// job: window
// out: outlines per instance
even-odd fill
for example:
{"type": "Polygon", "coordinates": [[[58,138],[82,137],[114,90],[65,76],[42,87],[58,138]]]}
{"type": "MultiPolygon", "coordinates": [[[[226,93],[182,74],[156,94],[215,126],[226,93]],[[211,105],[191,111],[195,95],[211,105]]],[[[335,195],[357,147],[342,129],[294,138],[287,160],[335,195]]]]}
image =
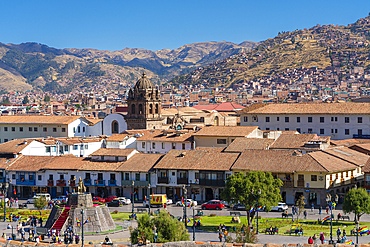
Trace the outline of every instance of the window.
{"type": "Polygon", "coordinates": [[[67,152],[68,152],[68,145],[65,145],[64,147],[64,151],[67,152]]]}
{"type": "Polygon", "coordinates": [[[312,123],[312,117],[308,117],[308,122],[311,123],[312,123]]]}
{"type": "Polygon", "coordinates": [[[129,180],[129,173],[125,173],[125,180],[129,180]]]}
{"type": "Polygon", "coordinates": [[[308,130],[308,133],[312,133],[312,129],[310,127],[308,130]]]}
{"type": "Polygon", "coordinates": [[[338,133],[338,129],[335,129],[335,133],[338,133]]]}
{"type": "Polygon", "coordinates": [[[176,143],[172,143],[172,149],[176,149],[176,143]]]}
{"type": "Polygon", "coordinates": [[[140,181],[140,173],[136,173],[135,175],[135,179],[136,181],[140,181]]]}
{"type": "Polygon", "coordinates": [[[244,122],[248,122],[248,117],[245,116],[244,118],[244,122]]]}
{"type": "Polygon", "coordinates": [[[185,150],[185,144],[183,142],[182,147],[182,149],[185,150]]]}
{"type": "Polygon", "coordinates": [[[53,180],[53,174],[49,174],[49,180],[53,180]]]}
{"type": "Polygon", "coordinates": [[[57,132],[57,128],[53,128],[53,132],[57,132]]]}
{"type": "Polygon", "coordinates": [[[358,135],[362,136],[362,129],[358,129],[357,132],[358,130],[358,135]]]}
{"type": "Polygon", "coordinates": [[[84,145],[82,143],[80,146],[81,151],[82,150],[84,149],[84,145]]]}
{"type": "Polygon", "coordinates": [[[104,161],[104,156],[100,156],[100,160],[103,161],[104,161]]]}
{"type": "Polygon", "coordinates": [[[358,117],[358,123],[362,123],[362,117],[358,117]]]}
{"type": "Polygon", "coordinates": [[[146,181],[149,181],[149,175],[150,174],[146,173],[146,181]]]}
{"type": "Polygon", "coordinates": [[[338,119],[339,118],[335,117],[335,121],[338,121],[338,119]]]}
{"type": "Polygon", "coordinates": [[[118,162],[119,161],[119,157],[115,157],[115,161],[118,162]]]}
{"type": "Polygon", "coordinates": [[[50,153],[51,149],[50,146],[47,146],[46,149],[46,153],[50,153]]]}
{"type": "Polygon", "coordinates": [[[265,120],[265,122],[270,122],[270,117],[266,117],[265,120]]]}
{"type": "Polygon", "coordinates": [[[323,135],[324,133],[324,129],[320,129],[320,134],[323,135]]]}
{"type": "Polygon", "coordinates": [[[289,117],[285,117],[285,122],[289,122],[289,117]]]}
{"type": "Polygon", "coordinates": [[[165,149],[165,143],[162,143],[162,149],[165,149]]]}
{"type": "Polygon", "coordinates": [[[77,132],[80,133],[80,129],[81,130],[79,125],[77,128],[77,132]]]}
{"type": "Polygon", "coordinates": [[[270,128],[266,128],[266,130],[270,130],[270,128]]]}
{"type": "Polygon", "coordinates": [[[66,128],[62,128],[62,132],[66,132],[66,128]]]}
{"type": "Polygon", "coordinates": [[[73,145],[73,150],[78,150],[78,145],[73,145]]]}
{"type": "Polygon", "coordinates": [[[324,117],[320,117],[320,123],[324,123],[324,117]]]}
{"type": "Polygon", "coordinates": [[[85,144],[85,149],[88,149],[88,144],[85,144]]]}
{"type": "Polygon", "coordinates": [[[8,131],[8,127],[4,127],[4,131],[8,131]]]}
{"type": "Polygon", "coordinates": [[[331,133],[334,133],[334,129],[331,129],[331,133]]]}
{"type": "Polygon", "coordinates": [[[23,132],[23,127],[19,127],[19,131],[22,132],[23,132]]]}
{"type": "Polygon", "coordinates": [[[226,139],[217,139],[217,144],[226,144],[226,139]]]}
{"type": "Polygon", "coordinates": [[[300,133],[301,133],[301,129],[299,128],[297,128],[296,131],[300,133]]]}
{"type": "MultiPolygon", "coordinates": [[[[43,132],[47,132],[47,127],[43,127],[43,132]]],[[[64,129],[65,131],[65,128],[64,129]]]]}
{"type": "Polygon", "coordinates": [[[111,129],[112,127],[112,133],[119,133],[119,125],[117,121],[113,121],[112,124],[111,129]]]}
{"type": "Polygon", "coordinates": [[[32,132],[32,127],[29,127],[29,132],[32,132]]]}
{"type": "Polygon", "coordinates": [[[64,180],[64,175],[62,173],[60,176],[60,180],[64,180]]]}
{"type": "Polygon", "coordinates": [[[300,117],[297,117],[297,123],[300,123],[300,117]]]}
{"type": "Polygon", "coordinates": [[[277,121],[281,120],[279,119],[281,118],[277,117],[277,121]]]}
{"type": "Polygon", "coordinates": [[[16,175],[14,174],[12,174],[12,179],[16,179],[16,175]]]}
{"type": "Polygon", "coordinates": [[[38,130],[38,128],[36,127],[34,127],[34,132],[37,132],[38,130]]]}
{"type": "Polygon", "coordinates": [[[4,139],[4,142],[8,142],[8,139],[4,139]]]}
{"type": "Polygon", "coordinates": [[[345,129],[345,135],[349,135],[349,129],[345,129]]]}
{"type": "Polygon", "coordinates": [[[145,142],[142,142],[142,148],[145,148],[145,142]]]}
{"type": "Polygon", "coordinates": [[[155,149],[155,142],[153,142],[152,145],[152,149],[155,149]]]}
{"type": "Polygon", "coordinates": [[[331,117],[331,121],[334,121],[334,117],[331,117]]]}
{"type": "Polygon", "coordinates": [[[85,127],[83,127],[83,132],[85,132],[85,127]]]}
{"type": "Polygon", "coordinates": [[[289,128],[285,128],[285,131],[289,131],[289,128]]]}
{"type": "Polygon", "coordinates": [[[349,123],[350,122],[349,117],[345,117],[345,123],[349,123]]]}
{"type": "Polygon", "coordinates": [[[11,127],[11,131],[14,132],[15,132],[15,127],[11,127]]]}
{"type": "Polygon", "coordinates": [[[51,146],[51,150],[52,152],[56,152],[56,146],[51,146]]]}
{"type": "Polygon", "coordinates": [[[299,174],[298,176],[298,180],[303,181],[304,181],[304,175],[303,174],[299,174]]]}
{"type": "Polygon", "coordinates": [[[75,133],[76,132],[76,128],[74,126],[73,128],[73,133],[75,133]]]}
{"type": "Polygon", "coordinates": [[[317,175],[311,175],[311,181],[317,181],[317,175]]]}

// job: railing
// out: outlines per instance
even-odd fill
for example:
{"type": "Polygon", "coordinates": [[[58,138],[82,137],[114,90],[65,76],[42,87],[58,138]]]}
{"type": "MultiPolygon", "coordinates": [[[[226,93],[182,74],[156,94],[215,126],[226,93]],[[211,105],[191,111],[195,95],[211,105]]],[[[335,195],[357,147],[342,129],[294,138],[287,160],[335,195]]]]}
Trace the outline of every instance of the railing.
{"type": "Polygon", "coordinates": [[[76,180],[69,180],[69,186],[73,187],[76,186],[76,180]]]}
{"type": "Polygon", "coordinates": [[[54,186],[54,180],[47,180],[47,186],[54,186]]]}
{"type": "Polygon", "coordinates": [[[291,188],[294,187],[294,181],[283,181],[283,187],[291,188]]]}
{"type": "Polygon", "coordinates": [[[363,135],[354,134],[353,137],[355,139],[370,139],[370,135],[367,134],[363,135]]]}
{"type": "Polygon", "coordinates": [[[303,180],[297,180],[297,187],[304,187],[305,185],[305,181],[303,180]]]}
{"type": "Polygon", "coordinates": [[[225,186],[225,181],[223,180],[214,180],[204,179],[200,179],[199,182],[200,185],[215,186],[225,186]]]}
{"type": "Polygon", "coordinates": [[[62,179],[61,180],[57,180],[56,182],[56,186],[66,186],[66,180],[62,179]]]}
{"type": "Polygon", "coordinates": [[[105,180],[94,180],[94,185],[97,186],[105,186],[105,180]]]}
{"type": "Polygon", "coordinates": [[[108,180],[108,186],[116,186],[116,180],[108,180]]]}
{"type": "Polygon", "coordinates": [[[158,177],[158,183],[164,184],[168,184],[168,177],[158,177]]]}
{"type": "MultiPolygon", "coordinates": [[[[134,181],[135,184],[133,185],[136,187],[147,187],[149,185],[149,181],[134,181]]],[[[122,180],[121,183],[122,186],[132,186],[132,180],[122,180]]]]}
{"type": "Polygon", "coordinates": [[[17,179],[16,182],[17,185],[36,185],[36,180],[31,180],[21,179],[17,179]]]}
{"type": "Polygon", "coordinates": [[[177,184],[188,184],[188,178],[177,178],[177,184]]]}
{"type": "Polygon", "coordinates": [[[89,179],[85,178],[84,181],[84,185],[91,185],[91,179],[89,179]]]}

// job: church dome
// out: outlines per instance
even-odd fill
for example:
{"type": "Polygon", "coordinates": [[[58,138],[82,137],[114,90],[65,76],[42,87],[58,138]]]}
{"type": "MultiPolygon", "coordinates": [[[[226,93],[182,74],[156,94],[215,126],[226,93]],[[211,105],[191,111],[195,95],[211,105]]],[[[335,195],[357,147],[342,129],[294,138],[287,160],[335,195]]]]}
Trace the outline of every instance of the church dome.
{"type": "Polygon", "coordinates": [[[136,83],[134,89],[137,90],[135,89],[141,90],[146,89],[150,89],[154,88],[154,86],[152,82],[147,78],[145,72],[144,72],[142,76],[136,83]]]}

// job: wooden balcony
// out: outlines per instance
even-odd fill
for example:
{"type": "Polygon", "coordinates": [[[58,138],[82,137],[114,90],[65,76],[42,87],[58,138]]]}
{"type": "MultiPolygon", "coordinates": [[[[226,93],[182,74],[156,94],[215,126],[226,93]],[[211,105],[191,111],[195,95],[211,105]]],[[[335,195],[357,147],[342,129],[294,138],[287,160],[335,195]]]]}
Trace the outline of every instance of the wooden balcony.
{"type": "Polygon", "coordinates": [[[69,186],[74,187],[76,186],[76,180],[69,180],[69,186]]]}
{"type": "Polygon", "coordinates": [[[293,188],[294,186],[294,181],[283,181],[283,187],[289,188],[293,188]]]}
{"type": "Polygon", "coordinates": [[[188,184],[188,178],[177,178],[177,184],[188,184]]]}
{"type": "Polygon", "coordinates": [[[54,180],[47,180],[47,186],[54,186],[54,180]]]}
{"type": "Polygon", "coordinates": [[[168,184],[169,180],[168,182],[168,177],[158,177],[158,183],[161,184],[168,184]]]}
{"type": "Polygon", "coordinates": [[[66,186],[66,180],[62,179],[61,180],[57,180],[56,182],[56,186],[66,186]]]}
{"type": "Polygon", "coordinates": [[[305,181],[303,180],[297,180],[297,187],[305,187],[305,181]]]}

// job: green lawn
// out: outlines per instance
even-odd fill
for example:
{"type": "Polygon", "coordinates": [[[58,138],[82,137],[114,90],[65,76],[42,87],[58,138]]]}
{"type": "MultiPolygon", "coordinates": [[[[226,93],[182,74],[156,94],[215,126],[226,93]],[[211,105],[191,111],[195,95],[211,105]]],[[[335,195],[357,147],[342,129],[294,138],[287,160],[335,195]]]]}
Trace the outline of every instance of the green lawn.
{"type": "MultiPolygon", "coordinates": [[[[269,218],[259,218],[259,232],[264,233],[265,229],[276,226],[279,230],[279,235],[289,235],[290,229],[297,229],[302,227],[305,236],[311,236],[314,234],[318,235],[322,232],[324,232],[326,236],[330,236],[330,220],[322,225],[316,221],[312,220],[300,220],[298,225],[295,219],[293,223],[291,219],[269,218]]],[[[230,226],[232,231],[234,225],[238,230],[238,227],[242,227],[243,223],[247,225],[246,218],[244,217],[240,217],[242,223],[231,223],[232,216],[204,216],[200,218],[201,225],[200,229],[207,231],[218,231],[219,224],[225,224],[226,226],[230,226]]],[[[333,236],[337,237],[336,236],[336,230],[340,227],[343,233],[343,229],[345,229],[348,236],[350,235],[351,229],[353,229],[355,225],[353,221],[333,221],[333,236]]],[[[370,222],[361,222],[360,227],[366,226],[370,227],[370,222]]],[[[257,222],[255,218],[252,224],[256,230],[257,222]]],[[[189,224],[189,225],[193,225],[192,217],[189,224]]]]}
{"type": "MultiPolygon", "coordinates": [[[[111,215],[114,221],[118,221],[129,220],[129,216],[133,213],[124,213],[120,212],[114,213],[116,212],[111,212],[111,215]]],[[[144,214],[142,213],[136,213],[137,217],[141,217],[139,216],[144,214]]]]}

